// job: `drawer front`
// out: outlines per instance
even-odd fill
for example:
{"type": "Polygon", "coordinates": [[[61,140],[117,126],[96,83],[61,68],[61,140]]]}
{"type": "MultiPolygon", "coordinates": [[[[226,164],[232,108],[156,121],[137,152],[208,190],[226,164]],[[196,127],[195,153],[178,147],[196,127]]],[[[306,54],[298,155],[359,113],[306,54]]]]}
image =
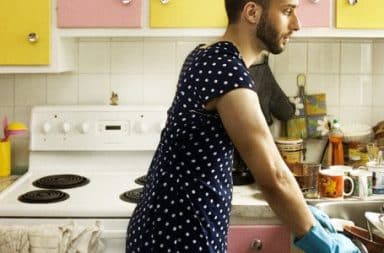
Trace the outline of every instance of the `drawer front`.
{"type": "Polygon", "coordinates": [[[228,253],[253,253],[257,252],[264,253],[286,253],[290,252],[291,244],[290,233],[285,227],[277,225],[234,225],[230,226],[228,238],[228,253]]]}

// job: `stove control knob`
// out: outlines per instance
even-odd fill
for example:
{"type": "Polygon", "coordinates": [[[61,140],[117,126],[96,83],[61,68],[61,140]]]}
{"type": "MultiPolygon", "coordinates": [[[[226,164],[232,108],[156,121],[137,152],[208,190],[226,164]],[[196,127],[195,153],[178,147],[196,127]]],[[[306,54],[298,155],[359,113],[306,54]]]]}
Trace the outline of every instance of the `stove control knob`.
{"type": "Polygon", "coordinates": [[[87,122],[83,122],[80,127],[81,131],[81,133],[85,134],[89,132],[90,127],[88,123],[87,122]]]}
{"type": "Polygon", "coordinates": [[[135,125],[134,129],[135,131],[136,132],[140,134],[144,134],[148,132],[149,130],[149,128],[147,124],[143,122],[137,122],[135,125]]]}
{"type": "Polygon", "coordinates": [[[51,124],[48,122],[44,122],[42,129],[45,134],[48,134],[50,132],[51,128],[51,124]]]}
{"type": "Polygon", "coordinates": [[[71,127],[70,123],[66,122],[64,122],[62,126],[62,129],[64,133],[68,133],[71,129],[71,127]]]}

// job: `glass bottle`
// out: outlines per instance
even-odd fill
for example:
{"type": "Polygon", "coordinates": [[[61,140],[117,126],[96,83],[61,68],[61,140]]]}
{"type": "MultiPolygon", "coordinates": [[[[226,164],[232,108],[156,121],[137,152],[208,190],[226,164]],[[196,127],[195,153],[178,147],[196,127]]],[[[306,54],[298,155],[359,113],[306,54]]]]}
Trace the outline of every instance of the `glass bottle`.
{"type": "Polygon", "coordinates": [[[340,125],[338,121],[336,119],[334,120],[333,121],[333,125],[330,131],[329,136],[329,164],[332,165],[343,165],[344,163],[343,139],[343,133],[341,129],[340,130],[340,125]]]}

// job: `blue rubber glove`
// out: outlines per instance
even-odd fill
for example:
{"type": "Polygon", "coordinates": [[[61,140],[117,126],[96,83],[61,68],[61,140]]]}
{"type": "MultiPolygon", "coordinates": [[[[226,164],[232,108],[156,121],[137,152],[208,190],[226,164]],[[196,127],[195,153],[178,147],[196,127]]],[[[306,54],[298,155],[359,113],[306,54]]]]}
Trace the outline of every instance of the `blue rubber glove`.
{"type": "Polygon", "coordinates": [[[308,233],[301,238],[294,241],[295,246],[301,249],[307,253],[360,253],[360,251],[353,243],[350,239],[343,235],[338,233],[330,233],[325,231],[320,223],[316,223],[310,230],[308,233]]]}
{"type": "Polygon", "coordinates": [[[308,207],[312,214],[315,218],[322,226],[330,232],[335,233],[337,232],[335,228],[332,224],[330,219],[328,215],[320,209],[310,205],[308,205],[308,207]]]}

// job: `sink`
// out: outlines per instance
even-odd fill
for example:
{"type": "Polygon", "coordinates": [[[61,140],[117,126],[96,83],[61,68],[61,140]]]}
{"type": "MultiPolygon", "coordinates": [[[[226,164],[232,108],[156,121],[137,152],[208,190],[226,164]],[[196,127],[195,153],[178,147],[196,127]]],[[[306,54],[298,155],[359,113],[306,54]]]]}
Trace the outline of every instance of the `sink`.
{"type": "Polygon", "coordinates": [[[367,211],[376,212],[380,212],[381,208],[384,204],[384,200],[373,200],[369,201],[353,201],[331,202],[323,202],[314,205],[324,211],[329,217],[333,218],[337,218],[349,220],[354,221],[355,225],[367,229],[367,222],[364,213],[367,211]]]}

